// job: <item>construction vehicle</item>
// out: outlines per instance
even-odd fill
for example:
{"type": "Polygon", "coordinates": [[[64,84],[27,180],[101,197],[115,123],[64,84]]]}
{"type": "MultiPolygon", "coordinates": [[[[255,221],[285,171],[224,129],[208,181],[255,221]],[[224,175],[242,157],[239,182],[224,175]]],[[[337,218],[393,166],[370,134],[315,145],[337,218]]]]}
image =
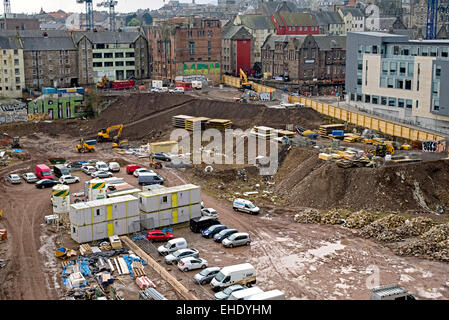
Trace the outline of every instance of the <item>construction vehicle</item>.
{"type": "Polygon", "coordinates": [[[120,137],[123,130],[123,124],[119,124],[121,125],[114,125],[109,127],[105,129],[101,129],[101,130],[102,131],[98,132],[97,139],[98,142],[115,141],[120,137]],[[112,137],[110,132],[114,130],[118,130],[117,135],[112,137]]]}
{"type": "Polygon", "coordinates": [[[108,76],[104,75],[101,82],[97,83],[97,88],[101,89],[105,89],[108,81],[107,82],[107,77],[108,76]]]}
{"type": "Polygon", "coordinates": [[[125,139],[120,141],[119,139],[115,139],[112,143],[112,148],[118,148],[125,149],[129,148],[129,141],[125,139]]]}
{"type": "Polygon", "coordinates": [[[247,76],[243,70],[241,68],[240,70],[240,88],[241,90],[245,90],[247,89],[252,90],[252,86],[251,83],[248,82],[247,76]]]}
{"type": "Polygon", "coordinates": [[[392,145],[388,144],[376,144],[375,147],[368,149],[367,154],[373,156],[381,157],[385,157],[388,154],[393,155],[395,151],[394,147],[392,145]]]}
{"type": "Polygon", "coordinates": [[[13,137],[6,133],[1,134],[3,135],[9,138],[10,139],[4,139],[0,140],[0,145],[5,146],[9,145],[10,146],[14,149],[22,148],[22,146],[20,144],[20,137],[13,137]]]}
{"type": "Polygon", "coordinates": [[[150,161],[149,166],[156,169],[162,169],[163,166],[161,162],[157,161],[156,160],[154,157],[150,157],[150,161]]]}
{"type": "Polygon", "coordinates": [[[87,140],[87,141],[83,138],[81,138],[80,143],[80,144],[76,146],[77,151],[81,153],[91,152],[95,151],[94,149],[97,143],[97,140],[87,140]]]}

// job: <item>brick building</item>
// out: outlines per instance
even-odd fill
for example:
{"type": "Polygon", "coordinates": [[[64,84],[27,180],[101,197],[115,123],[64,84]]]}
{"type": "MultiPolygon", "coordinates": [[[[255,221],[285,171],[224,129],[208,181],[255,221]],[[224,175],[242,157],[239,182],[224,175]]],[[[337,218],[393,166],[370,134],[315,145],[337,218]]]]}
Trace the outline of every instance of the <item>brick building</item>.
{"type": "Polygon", "coordinates": [[[70,87],[78,85],[78,62],[77,57],[78,51],[71,38],[68,34],[59,32],[54,33],[42,32],[38,34],[25,33],[21,38],[24,54],[25,77],[26,87],[34,89],[41,89],[44,87],[70,87]]]}
{"type": "Polygon", "coordinates": [[[310,35],[290,36],[281,36],[273,35],[267,39],[262,48],[262,71],[270,73],[274,76],[287,76],[295,82],[302,81],[313,81],[315,80],[338,84],[344,83],[345,74],[346,40],[345,36],[310,35]]]}
{"type": "Polygon", "coordinates": [[[196,18],[184,18],[181,22],[179,19],[175,22],[166,22],[154,27],[147,28],[147,37],[149,41],[150,71],[152,79],[162,79],[174,82],[177,76],[184,76],[202,75],[217,83],[220,79],[221,65],[221,21],[216,19],[196,18]]]}
{"type": "Polygon", "coordinates": [[[38,19],[26,17],[16,18],[10,18],[4,19],[4,17],[1,17],[0,22],[0,30],[40,30],[40,24],[38,19]]]}

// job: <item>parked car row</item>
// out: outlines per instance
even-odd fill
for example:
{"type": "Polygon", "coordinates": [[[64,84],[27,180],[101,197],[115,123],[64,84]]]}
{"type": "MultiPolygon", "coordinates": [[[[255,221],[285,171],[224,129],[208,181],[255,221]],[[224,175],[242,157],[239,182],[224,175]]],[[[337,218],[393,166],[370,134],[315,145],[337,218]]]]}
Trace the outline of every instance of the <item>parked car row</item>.
{"type": "Polygon", "coordinates": [[[229,228],[225,225],[221,224],[219,220],[216,218],[208,216],[203,216],[199,217],[190,219],[190,228],[192,232],[197,233],[201,233],[204,238],[213,238],[215,242],[221,243],[224,247],[229,248],[245,245],[251,245],[251,239],[249,233],[240,232],[233,228],[229,228]]]}
{"type": "Polygon", "coordinates": [[[141,167],[140,165],[136,164],[131,164],[126,166],[126,173],[134,175],[137,179],[138,177],[138,184],[142,186],[149,185],[153,185],[158,184],[163,185],[164,183],[164,178],[160,176],[155,172],[154,171],[147,168],[141,167]]]}

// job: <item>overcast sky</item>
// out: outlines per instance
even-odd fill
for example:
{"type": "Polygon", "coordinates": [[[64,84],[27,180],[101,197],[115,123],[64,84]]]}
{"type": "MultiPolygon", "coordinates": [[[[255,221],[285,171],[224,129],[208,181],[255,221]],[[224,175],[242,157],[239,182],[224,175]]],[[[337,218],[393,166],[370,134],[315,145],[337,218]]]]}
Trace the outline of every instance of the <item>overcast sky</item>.
{"type": "MultiPolygon", "coordinates": [[[[80,4],[75,0],[10,0],[12,13],[39,13],[42,7],[47,12],[57,11],[61,9],[67,12],[85,12],[85,4],[80,4]]],[[[158,9],[164,5],[163,0],[118,0],[118,4],[116,7],[116,12],[132,12],[141,9],[158,9]]],[[[93,0],[95,10],[105,10],[107,9],[97,7],[97,4],[102,2],[104,0],[93,0]]],[[[197,0],[196,3],[206,3],[215,2],[217,1],[205,0],[197,0]]],[[[3,1],[1,0],[0,12],[3,13],[3,1]]],[[[180,2],[190,3],[192,0],[181,0],[180,2]]],[[[167,4],[170,0],[166,0],[167,4]]]]}

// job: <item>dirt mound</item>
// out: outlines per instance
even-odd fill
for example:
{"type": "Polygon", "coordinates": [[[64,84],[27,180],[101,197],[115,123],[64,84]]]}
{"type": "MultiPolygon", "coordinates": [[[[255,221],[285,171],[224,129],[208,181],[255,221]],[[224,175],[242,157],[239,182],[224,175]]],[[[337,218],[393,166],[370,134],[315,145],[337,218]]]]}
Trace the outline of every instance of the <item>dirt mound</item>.
{"type": "Polygon", "coordinates": [[[235,128],[248,129],[256,125],[263,125],[278,128],[285,128],[286,124],[295,124],[316,130],[323,121],[319,113],[310,108],[294,109],[271,109],[264,106],[251,104],[245,105],[237,103],[200,99],[185,95],[151,94],[139,94],[121,97],[102,112],[100,116],[89,124],[89,132],[94,133],[100,129],[115,124],[124,123],[125,127],[123,131],[123,136],[131,140],[138,140],[150,137],[162,132],[169,132],[174,129],[172,125],[172,117],[181,114],[193,116],[201,116],[210,118],[231,119],[235,128]]]}
{"type": "Polygon", "coordinates": [[[320,160],[316,152],[302,148],[294,148],[285,161],[285,166],[280,169],[279,176],[284,177],[278,181],[275,192],[289,205],[296,205],[321,209],[344,208],[355,210],[364,209],[386,211],[435,211],[442,207],[445,212],[449,212],[449,162],[443,160],[379,168],[378,169],[366,168],[343,169],[338,167],[333,163],[320,160]]]}

